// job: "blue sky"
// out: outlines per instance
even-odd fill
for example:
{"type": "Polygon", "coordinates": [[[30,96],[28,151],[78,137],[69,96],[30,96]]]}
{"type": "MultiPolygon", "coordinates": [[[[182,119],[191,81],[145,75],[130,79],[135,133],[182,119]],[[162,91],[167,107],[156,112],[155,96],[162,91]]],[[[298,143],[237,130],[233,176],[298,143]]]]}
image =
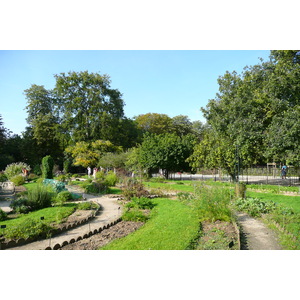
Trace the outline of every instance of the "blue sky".
{"type": "Polygon", "coordinates": [[[12,51],[3,49],[0,53],[0,111],[5,127],[18,134],[25,130],[26,125],[26,100],[23,92],[33,84],[42,85],[51,90],[55,84],[54,74],[72,71],[82,71],[97,72],[110,75],[111,79],[111,87],[119,90],[123,95],[125,115],[130,118],[140,114],[144,114],[150,112],[163,113],[173,117],[180,114],[189,116],[192,121],[197,120],[205,121],[199,109],[207,104],[209,99],[213,99],[218,91],[217,79],[227,71],[241,73],[245,66],[260,63],[259,58],[268,59],[270,51],[264,50],[259,51],[253,50],[125,50],[69,50],[52,51],[40,50],[18,50],[12,51]]]}

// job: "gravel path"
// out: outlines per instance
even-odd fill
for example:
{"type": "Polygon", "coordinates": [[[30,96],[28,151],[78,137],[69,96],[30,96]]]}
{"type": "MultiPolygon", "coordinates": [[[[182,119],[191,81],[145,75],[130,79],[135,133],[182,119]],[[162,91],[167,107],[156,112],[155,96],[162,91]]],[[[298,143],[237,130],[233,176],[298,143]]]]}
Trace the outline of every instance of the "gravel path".
{"type": "Polygon", "coordinates": [[[236,213],[238,222],[242,228],[242,250],[282,250],[278,242],[277,237],[273,231],[269,229],[260,221],[251,217],[245,213],[240,212],[236,213]]]}

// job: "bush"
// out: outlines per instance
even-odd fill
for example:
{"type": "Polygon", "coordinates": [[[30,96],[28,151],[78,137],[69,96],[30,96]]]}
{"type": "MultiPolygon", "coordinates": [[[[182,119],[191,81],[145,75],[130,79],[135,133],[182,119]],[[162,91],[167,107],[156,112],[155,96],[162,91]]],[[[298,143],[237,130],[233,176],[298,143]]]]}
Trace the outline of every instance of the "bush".
{"type": "Polygon", "coordinates": [[[36,175],[37,174],[32,173],[28,175],[28,181],[32,181],[37,179],[40,177],[36,175]]]}
{"type": "Polygon", "coordinates": [[[138,208],[143,209],[149,209],[151,210],[155,205],[152,200],[149,199],[144,197],[139,197],[141,198],[134,197],[133,199],[132,197],[132,202],[135,203],[138,208]]]}
{"type": "Polygon", "coordinates": [[[105,179],[105,175],[103,171],[98,171],[100,172],[97,172],[95,177],[97,177],[94,179],[104,181],[105,179]]]}
{"type": "Polygon", "coordinates": [[[27,169],[25,170],[29,171],[31,170],[30,166],[23,162],[19,162],[17,163],[13,163],[7,166],[4,172],[9,180],[13,177],[17,175],[23,174],[22,173],[22,169],[27,169]]]}
{"type": "Polygon", "coordinates": [[[110,171],[110,173],[109,171],[105,178],[105,181],[108,186],[116,186],[114,185],[118,182],[118,178],[117,176],[114,172],[110,171]]]}
{"type": "Polygon", "coordinates": [[[47,156],[45,156],[42,160],[42,177],[45,179],[53,179],[53,171],[54,163],[53,158],[49,155],[47,156]]]}
{"type": "Polygon", "coordinates": [[[7,215],[0,207],[0,221],[3,221],[7,219],[7,215]]]}
{"type": "Polygon", "coordinates": [[[85,193],[89,194],[93,194],[106,193],[108,188],[107,184],[105,182],[101,182],[97,181],[98,182],[94,182],[86,184],[80,185],[85,189],[85,193]]]}
{"type": "Polygon", "coordinates": [[[12,200],[10,204],[10,208],[12,208],[15,213],[28,213],[30,210],[30,208],[28,204],[28,199],[23,197],[20,198],[15,200],[12,200]]]}
{"type": "Polygon", "coordinates": [[[148,216],[144,215],[144,213],[137,209],[131,209],[133,210],[126,211],[122,216],[122,220],[127,221],[142,222],[146,222],[149,218],[148,216]]]}
{"type": "Polygon", "coordinates": [[[68,191],[63,191],[59,193],[53,198],[53,200],[52,201],[58,205],[62,206],[63,205],[67,202],[67,201],[72,199],[72,194],[68,191]]]}
{"type": "Polygon", "coordinates": [[[144,185],[136,179],[134,178],[129,178],[126,180],[124,180],[123,194],[126,199],[129,200],[134,197],[140,197],[148,195],[149,193],[144,187],[144,185]]]}
{"type": "Polygon", "coordinates": [[[48,207],[52,206],[51,205],[51,200],[55,194],[54,192],[50,191],[48,187],[42,185],[38,185],[28,191],[28,205],[33,209],[31,210],[36,210],[48,207]]]}
{"type": "Polygon", "coordinates": [[[25,182],[25,178],[21,175],[17,175],[10,178],[11,183],[12,182],[17,186],[23,185],[25,182]]]}
{"type": "Polygon", "coordinates": [[[4,182],[7,181],[8,178],[7,177],[5,174],[6,173],[0,172],[0,182],[4,182]]]}

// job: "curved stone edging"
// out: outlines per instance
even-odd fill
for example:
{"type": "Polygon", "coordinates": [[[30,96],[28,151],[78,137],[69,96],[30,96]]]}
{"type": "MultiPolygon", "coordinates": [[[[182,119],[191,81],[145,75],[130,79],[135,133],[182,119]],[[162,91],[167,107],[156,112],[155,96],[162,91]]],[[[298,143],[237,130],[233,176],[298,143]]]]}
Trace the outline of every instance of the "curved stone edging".
{"type": "Polygon", "coordinates": [[[70,241],[64,241],[61,245],[58,243],[54,245],[55,246],[51,248],[50,246],[47,247],[43,250],[58,250],[65,246],[69,244],[71,244],[89,237],[93,235],[97,234],[101,232],[105,229],[107,229],[112,226],[117,224],[118,223],[123,219],[121,217],[103,226],[99,227],[99,229],[95,229],[94,231],[90,231],[88,234],[86,233],[82,236],[78,236],[76,239],[76,241],[73,237],[70,241]]]}
{"type": "MultiPolygon", "coordinates": [[[[54,236],[62,233],[87,223],[96,216],[98,212],[102,209],[102,207],[98,202],[99,207],[96,211],[91,211],[91,214],[87,217],[77,222],[63,226],[62,228],[53,228],[51,231],[51,237],[55,237],[54,236]]],[[[0,242],[0,250],[3,250],[8,249],[14,247],[22,246],[29,243],[37,241],[40,239],[44,239],[47,238],[47,234],[45,233],[38,236],[40,237],[34,238],[26,238],[28,239],[21,238],[17,240],[10,240],[6,242],[0,242]]],[[[49,250],[51,249],[47,249],[45,250],[49,250]]]]}

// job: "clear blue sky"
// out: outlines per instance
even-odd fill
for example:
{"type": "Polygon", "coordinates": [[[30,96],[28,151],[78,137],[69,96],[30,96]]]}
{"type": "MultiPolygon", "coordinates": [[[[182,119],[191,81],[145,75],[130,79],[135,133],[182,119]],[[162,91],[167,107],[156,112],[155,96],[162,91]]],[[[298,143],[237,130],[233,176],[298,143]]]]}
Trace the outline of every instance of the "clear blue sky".
{"type": "Polygon", "coordinates": [[[63,51],[30,50],[26,51],[19,50],[11,51],[3,49],[0,53],[0,111],[5,127],[18,134],[25,130],[26,125],[26,100],[23,92],[33,84],[43,85],[48,89],[54,88],[55,83],[54,74],[72,71],[82,71],[97,72],[110,75],[111,79],[111,87],[119,90],[123,95],[125,115],[130,118],[140,114],[144,114],[150,112],[163,113],[173,117],[180,114],[189,116],[191,120],[204,120],[199,108],[207,105],[208,100],[214,98],[218,90],[217,78],[227,71],[241,73],[245,66],[260,63],[259,58],[268,59],[270,51],[242,50],[233,51],[229,50],[154,50],[150,51],[144,50],[101,50],[81,51],[77,50],[63,51]]]}

